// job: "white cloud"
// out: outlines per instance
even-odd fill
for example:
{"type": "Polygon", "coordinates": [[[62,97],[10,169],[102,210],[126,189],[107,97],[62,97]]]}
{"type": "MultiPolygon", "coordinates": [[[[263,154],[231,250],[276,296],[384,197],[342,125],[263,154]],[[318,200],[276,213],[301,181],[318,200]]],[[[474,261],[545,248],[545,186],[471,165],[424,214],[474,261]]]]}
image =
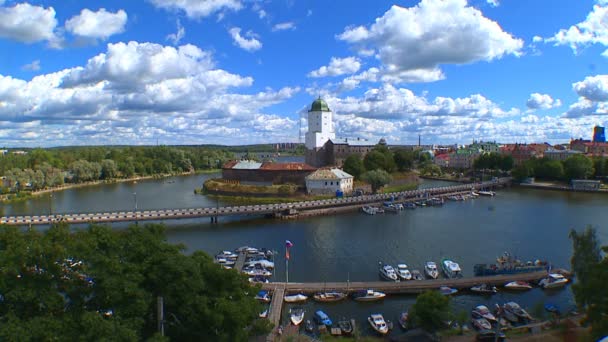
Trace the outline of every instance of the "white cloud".
{"type": "Polygon", "coordinates": [[[31,71],[36,71],[40,70],[40,60],[35,60],[31,62],[31,63],[23,65],[21,68],[22,70],[31,71]]]}
{"type": "Polygon", "coordinates": [[[296,29],[295,23],[293,22],[282,22],[284,23],[279,23],[274,25],[272,29],[273,33],[275,31],[294,30],[296,29]]]}
{"type": "Polygon", "coordinates": [[[526,103],[527,107],[532,110],[541,109],[549,109],[561,106],[561,101],[558,99],[553,99],[549,94],[532,93],[526,103]]]}
{"type": "Polygon", "coordinates": [[[266,11],[262,9],[261,8],[258,12],[258,16],[260,19],[264,19],[267,15],[266,11]]]}
{"type": "Polygon", "coordinates": [[[403,71],[420,70],[433,71],[435,75],[440,75],[436,70],[440,64],[463,64],[498,59],[508,54],[519,56],[523,45],[523,41],[502,30],[498,23],[487,18],[478,10],[467,5],[466,0],[423,0],[416,7],[404,8],[394,5],[381,17],[368,27],[360,26],[347,28],[337,38],[352,44],[361,51],[370,50],[377,51],[377,56],[383,64],[383,72],[396,74],[395,79],[402,79],[398,75],[403,71]]]}
{"type": "Polygon", "coordinates": [[[220,12],[224,10],[232,10],[236,11],[240,10],[243,6],[240,0],[149,0],[154,6],[165,9],[184,11],[189,18],[199,18],[206,17],[217,12],[220,12]]]}
{"type": "Polygon", "coordinates": [[[54,31],[57,25],[57,21],[55,17],[55,11],[52,7],[46,8],[31,5],[27,3],[21,3],[11,7],[0,7],[0,37],[6,38],[27,43],[31,43],[45,41],[53,42],[56,38],[54,31]]]}
{"type": "Polygon", "coordinates": [[[599,102],[608,101],[608,75],[597,75],[595,76],[590,76],[586,77],[583,81],[577,82],[572,85],[575,92],[580,96],[590,101],[594,101],[599,102]]]}
{"type": "Polygon", "coordinates": [[[493,7],[498,7],[500,5],[500,1],[498,0],[486,0],[488,4],[492,6],[493,7]]]}
{"type": "Polygon", "coordinates": [[[608,10],[607,1],[597,1],[597,4],[593,6],[593,10],[589,13],[584,21],[572,26],[567,29],[561,29],[552,37],[545,39],[545,42],[552,42],[556,46],[565,45],[569,45],[576,54],[580,47],[584,47],[591,44],[599,44],[604,46],[608,46],[608,10]]]}
{"type": "Polygon", "coordinates": [[[320,77],[335,76],[346,74],[351,74],[356,72],[360,69],[361,65],[360,61],[357,57],[352,57],[340,58],[332,57],[329,66],[323,66],[316,70],[310,72],[307,76],[316,78],[320,77]]]}
{"type": "Polygon", "coordinates": [[[177,29],[176,33],[174,33],[167,35],[166,40],[167,40],[171,41],[173,45],[177,45],[184,38],[185,34],[185,30],[181,23],[179,19],[178,19],[176,23],[177,29]]]}
{"type": "Polygon", "coordinates": [[[83,9],[79,15],[73,17],[66,21],[65,26],[66,30],[75,35],[88,38],[100,39],[104,40],[113,35],[124,32],[128,17],[126,12],[123,10],[119,10],[115,13],[107,12],[103,7],[96,12],[94,12],[88,9],[83,9]]]}
{"type": "Polygon", "coordinates": [[[242,28],[234,27],[228,31],[233,39],[235,44],[241,48],[247,51],[253,51],[258,50],[262,48],[262,44],[256,37],[258,36],[251,31],[248,31],[243,37],[240,33],[242,28]]]}

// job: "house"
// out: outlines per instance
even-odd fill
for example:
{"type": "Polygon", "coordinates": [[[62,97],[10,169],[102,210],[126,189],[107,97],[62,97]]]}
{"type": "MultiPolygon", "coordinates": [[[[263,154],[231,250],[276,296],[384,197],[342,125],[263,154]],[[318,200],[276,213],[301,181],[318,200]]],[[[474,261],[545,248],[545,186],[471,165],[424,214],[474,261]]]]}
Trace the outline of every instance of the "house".
{"type": "Polygon", "coordinates": [[[444,168],[450,167],[450,158],[449,154],[445,153],[447,154],[439,154],[434,157],[433,162],[434,164],[444,168]]]}
{"type": "Polygon", "coordinates": [[[577,155],[583,154],[582,152],[574,150],[561,150],[549,149],[544,152],[544,157],[551,160],[565,161],[567,159],[572,156],[577,155]]]}
{"type": "Polygon", "coordinates": [[[262,185],[266,185],[290,183],[300,186],[305,186],[305,177],[317,169],[304,163],[285,163],[259,162],[248,160],[243,160],[237,161],[233,160],[224,164],[222,168],[222,178],[226,180],[243,184],[262,185]]]}
{"type": "Polygon", "coordinates": [[[332,168],[330,169],[319,169],[312,173],[306,176],[306,189],[308,194],[317,194],[332,195],[336,194],[340,191],[345,194],[350,194],[353,190],[353,185],[354,177],[351,175],[339,169],[332,168]]]}
{"type": "Polygon", "coordinates": [[[449,166],[456,169],[471,169],[473,166],[474,160],[478,158],[481,154],[481,151],[476,149],[465,148],[463,149],[459,149],[455,152],[449,155],[449,166]]]}
{"type": "Polygon", "coordinates": [[[504,155],[511,155],[513,159],[514,166],[518,166],[523,164],[524,162],[533,158],[537,157],[536,150],[535,148],[529,145],[525,144],[521,144],[515,143],[517,144],[507,144],[501,148],[501,153],[504,155]]]}

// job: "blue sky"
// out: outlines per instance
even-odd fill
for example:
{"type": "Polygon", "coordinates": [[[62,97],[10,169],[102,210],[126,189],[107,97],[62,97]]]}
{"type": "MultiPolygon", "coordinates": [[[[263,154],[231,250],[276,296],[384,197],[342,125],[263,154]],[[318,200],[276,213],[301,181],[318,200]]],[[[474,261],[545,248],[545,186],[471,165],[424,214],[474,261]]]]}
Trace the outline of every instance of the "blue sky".
{"type": "Polygon", "coordinates": [[[317,96],[322,96],[332,108],[338,137],[360,137],[374,141],[384,137],[391,144],[417,143],[419,133],[425,143],[462,144],[477,139],[504,142],[568,142],[571,137],[590,138],[593,125],[608,125],[608,0],[468,0],[377,1],[249,0],[31,1],[0,1],[0,145],[12,147],[119,144],[242,144],[298,141],[306,129],[306,109],[317,96]]]}

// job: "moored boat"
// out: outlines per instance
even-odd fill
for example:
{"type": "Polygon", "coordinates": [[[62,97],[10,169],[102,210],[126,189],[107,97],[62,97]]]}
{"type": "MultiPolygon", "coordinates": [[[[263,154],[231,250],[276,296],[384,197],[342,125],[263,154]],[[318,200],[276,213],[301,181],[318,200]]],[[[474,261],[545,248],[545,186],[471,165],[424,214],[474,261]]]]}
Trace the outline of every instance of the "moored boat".
{"type": "Polygon", "coordinates": [[[254,298],[259,301],[267,303],[270,302],[271,298],[268,292],[269,291],[262,290],[258,292],[258,293],[254,298]]]}
{"type": "Polygon", "coordinates": [[[488,330],[493,329],[489,321],[484,318],[473,318],[471,321],[473,326],[477,329],[480,330],[488,330]]]}
{"type": "Polygon", "coordinates": [[[420,272],[421,271],[415,270],[411,270],[412,280],[424,280],[424,278],[420,272]]]}
{"type": "Polygon", "coordinates": [[[359,301],[373,301],[378,300],[383,298],[387,295],[386,294],[382,292],[371,290],[373,289],[369,289],[367,290],[359,291],[352,294],[354,300],[359,301]]]}
{"type": "Polygon", "coordinates": [[[529,314],[529,313],[522,308],[517,303],[513,302],[509,302],[503,305],[503,307],[504,311],[509,312],[515,315],[518,319],[523,321],[525,322],[530,321],[533,319],[529,314]]]}
{"type": "Polygon", "coordinates": [[[424,271],[427,276],[432,279],[437,279],[439,274],[436,263],[431,261],[429,261],[425,263],[424,271]]]}
{"type": "Polygon", "coordinates": [[[441,262],[442,269],[445,275],[449,278],[458,278],[462,277],[461,269],[458,263],[455,262],[450,259],[444,258],[441,262]]]}
{"type": "Polygon", "coordinates": [[[497,322],[496,318],[491,312],[486,305],[478,305],[472,310],[472,314],[473,318],[483,318],[490,322],[490,323],[497,322]]]}
{"type": "Polygon", "coordinates": [[[483,196],[487,196],[491,197],[495,196],[495,192],[491,191],[485,191],[481,190],[477,192],[479,195],[483,196]]]}
{"type": "Polygon", "coordinates": [[[414,202],[405,202],[403,205],[405,209],[416,209],[417,206],[416,205],[414,202]]]}
{"type": "Polygon", "coordinates": [[[343,320],[338,321],[337,325],[340,329],[342,334],[349,335],[353,333],[353,328],[352,324],[350,320],[343,319],[343,320]]]}
{"type": "Polygon", "coordinates": [[[387,334],[389,329],[388,330],[388,326],[386,322],[381,314],[372,314],[368,317],[368,321],[373,329],[377,332],[383,335],[387,334]]]}
{"type": "Polygon", "coordinates": [[[313,298],[315,301],[324,302],[334,302],[342,300],[347,297],[346,293],[333,291],[329,291],[331,292],[322,292],[314,294],[313,298]]]}
{"type": "Polygon", "coordinates": [[[470,288],[470,290],[477,293],[486,294],[493,294],[497,293],[497,289],[496,286],[492,286],[484,283],[485,284],[482,284],[476,285],[470,288]]]}
{"type": "Polygon", "coordinates": [[[513,281],[504,285],[505,288],[510,290],[514,290],[523,291],[532,289],[532,287],[528,282],[522,281],[513,281]]]}
{"type": "Polygon", "coordinates": [[[303,322],[305,311],[303,308],[292,308],[290,311],[290,319],[293,324],[297,326],[298,325],[303,322]]]}
{"type": "Polygon", "coordinates": [[[547,277],[542,279],[539,283],[540,286],[544,289],[556,288],[565,286],[568,282],[568,279],[563,276],[563,275],[555,273],[551,273],[547,277]]]}
{"type": "Polygon", "coordinates": [[[412,276],[406,264],[402,263],[397,265],[397,274],[400,279],[405,280],[409,280],[413,277],[412,276]]]}
{"type": "Polygon", "coordinates": [[[300,294],[289,295],[285,295],[284,297],[284,301],[290,303],[292,303],[306,301],[308,298],[309,297],[303,294],[299,293],[300,294]]]}
{"type": "Polygon", "coordinates": [[[457,289],[448,287],[449,286],[441,286],[439,289],[440,293],[443,295],[451,295],[457,293],[458,291],[457,289]]]}
{"type": "Polygon", "coordinates": [[[377,211],[375,210],[377,209],[371,206],[364,206],[360,209],[366,214],[371,215],[375,215],[377,211]]]}
{"type": "Polygon", "coordinates": [[[408,311],[407,311],[400,313],[399,319],[398,321],[400,326],[405,330],[407,330],[409,327],[409,315],[408,311]]]}
{"type": "Polygon", "coordinates": [[[547,263],[539,260],[533,261],[523,262],[512,256],[506,251],[504,254],[496,259],[497,263],[495,264],[475,264],[473,269],[475,276],[490,276],[506,274],[516,274],[534,272],[543,271],[546,269],[547,263]]]}
{"type": "Polygon", "coordinates": [[[310,320],[306,320],[305,323],[304,328],[305,326],[305,331],[311,333],[314,331],[314,325],[312,321],[310,320]]]}
{"type": "Polygon", "coordinates": [[[315,312],[314,316],[314,320],[320,325],[324,325],[330,328],[333,323],[329,316],[321,310],[319,310],[315,312]]]}
{"type": "Polygon", "coordinates": [[[380,275],[384,280],[393,281],[397,281],[400,279],[399,278],[395,270],[392,266],[386,264],[382,264],[382,262],[379,262],[379,267],[380,265],[379,271],[380,275]]]}

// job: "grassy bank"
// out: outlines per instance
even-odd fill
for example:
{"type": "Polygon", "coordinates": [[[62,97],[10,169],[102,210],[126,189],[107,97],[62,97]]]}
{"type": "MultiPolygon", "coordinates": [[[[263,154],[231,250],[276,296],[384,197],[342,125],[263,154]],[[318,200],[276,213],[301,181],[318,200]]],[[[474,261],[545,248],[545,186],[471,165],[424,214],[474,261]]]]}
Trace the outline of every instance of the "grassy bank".
{"type": "Polygon", "coordinates": [[[382,193],[388,193],[399,192],[417,189],[418,183],[405,183],[407,184],[388,185],[382,188],[379,192],[382,193]]]}
{"type": "Polygon", "coordinates": [[[298,191],[298,186],[294,184],[287,184],[263,186],[225,182],[220,179],[208,179],[203,185],[203,190],[205,194],[213,194],[230,196],[231,195],[237,196],[272,197],[290,197],[296,195],[298,191]]]}

